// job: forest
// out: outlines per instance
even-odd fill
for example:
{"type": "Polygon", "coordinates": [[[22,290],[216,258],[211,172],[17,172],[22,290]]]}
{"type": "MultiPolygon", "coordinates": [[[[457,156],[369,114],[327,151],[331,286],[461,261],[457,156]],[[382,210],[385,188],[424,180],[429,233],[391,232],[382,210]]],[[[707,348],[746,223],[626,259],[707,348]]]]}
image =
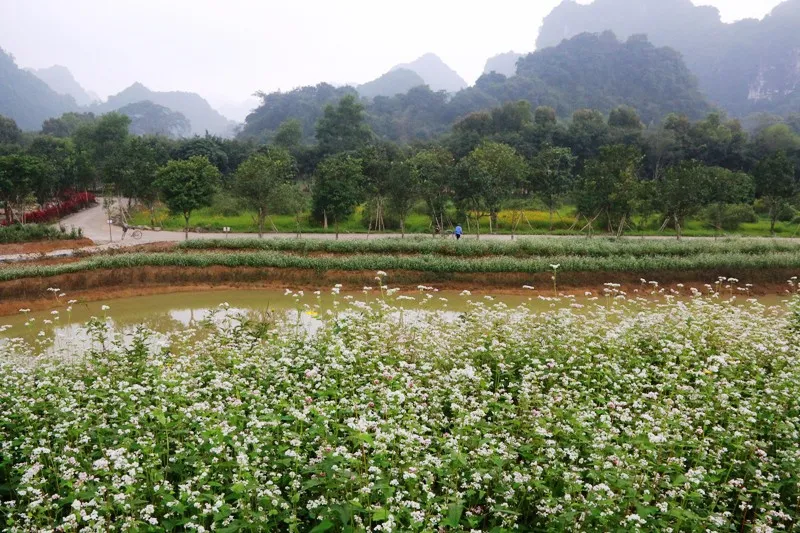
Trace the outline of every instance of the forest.
{"type": "Polygon", "coordinates": [[[628,232],[670,230],[680,236],[691,219],[717,232],[735,231],[743,223],[764,220],[772,233],[779,221],[792,222],[796,216],[797,173],[800,166],[800,116],[747,133],[738,122],[715,112],[696,122],[677,114],[666,115],[658,127],[646,127],[635,110],[621,105],[607,115],[592,109],[577,110],[568,121],[558,119],[555,109],[519,101],[468,115],[435,140],[403,144],[380,139],[367,122],[365,106],[350,94],[327,106],[315,126],[315,143],[304,143],[303,124],[295,118],[285,120],[268,144],[248,139],[224,139],[208,135],[179,140],[161,136],[130,135],[130,118],[114,112],[99,116],[69,113],[46,121],[38,134],[23,133],[6,117],[0,124],[0,199],[5,207],[4,225],[24,220],[25,210],[33,206],[41,211],[65,198],[65,192],[96,192],[128,198],[143,208],[153,226],[162,205],[189,230],[193,214],[205,208],[229,215],[248,213],[258,234],[276,229],[272,216],[283,215],[300,227],[336,230],[359,210],[363,231],[405,231],[410,216],[427,220],[412,231],[445,232],[457,223],[468,224],[472,233],[525,231],[525,212],[538,208],[549,214],[545,230],[604,231],[620,235],[628,232]],[[568,212],[572,223],[567,229],[559,217],[568,212]]]}

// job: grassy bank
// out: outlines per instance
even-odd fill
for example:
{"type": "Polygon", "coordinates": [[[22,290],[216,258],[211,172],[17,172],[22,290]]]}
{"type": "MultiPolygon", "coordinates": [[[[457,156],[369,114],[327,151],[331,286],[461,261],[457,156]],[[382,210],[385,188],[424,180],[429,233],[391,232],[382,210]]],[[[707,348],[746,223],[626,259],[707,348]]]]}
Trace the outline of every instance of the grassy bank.
{"type": "Polygon", "coordinates": [[[687,257],[699,254],[725,255],[730,254],[757,255],[796,252],[800,251],[800,242],[781,240],[768,240],[729,239],[693,241],[617,239],[599,238],[588,239],[550,238],[522,238],[512,241],[466,239],[462,240],[425,238],[388,238],[367,240],[264,239],[240,238],[241,239],[199,240],[184,241],[177,245],[182,250],[280,251],[302,254],[322,253],[327,254],[382,254],[431,255],[463,257],[505,256],[512,257],[546,257],[569,256],[608,257],[624,255],[639,257],[655,256],[687,257]]]}
{"type": "Polygon", "coordinates": [[[37,277],[47,277],[100,270],[146,267],[163,267],[188,268],[231,267],[298,269],[317,271],[353,271],[400,270],[442,273],[537,273],[553,271],[553,265],[558,265],[558,272],[591,272],[606,273],[623,272],[718,271],[723,270],[731,272],[767,269],[800,269],[800,250],[790,252],[778,252],[762,254],[732,253],[698,253],[688,256],[638,256],[632,255],[596,256],[556,255],[544,257],[484,257],[470,258],[422,255],[415,256],[366,255],[324,257],[293,255],[277,252],[227,253],[138,253],[101,256],[75,262],[61,264],[12,267],[0,270],[0,282],[37,277]]]}

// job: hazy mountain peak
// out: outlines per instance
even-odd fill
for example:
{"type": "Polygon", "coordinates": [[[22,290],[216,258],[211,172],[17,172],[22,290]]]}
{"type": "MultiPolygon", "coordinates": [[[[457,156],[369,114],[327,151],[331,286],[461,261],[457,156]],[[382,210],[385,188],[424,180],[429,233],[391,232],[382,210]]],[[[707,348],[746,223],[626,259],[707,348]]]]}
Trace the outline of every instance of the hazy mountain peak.
{"type": "Polygon", "coordinates": [[[498,54],[488,59],[484,68],[484,74],[495,72],[510,77],[516,74],[517,67],[516,66],[518,60],[524,56],[523,54],[510,51],[508,52],[498,54]]]}
{"type": "Polygon", "coordinates": [[[439,56],[433,53],[426,53],[415,60],[411,62],[394,66],[391,71],[402,69],[410,70],[418,74],[432,90],[437,91],[442,90],[453,93],[458,91],[467,87],[468,83],[454,70],[447,65],[439,56]]]}
{"type": "Polygon", "coordinates": [[[90,105],[99,99],[95,95],[81,86],[67,67],[60,65],[54,65],[50,67],[41,69],[26,69],[43,81],[54,91],[59,94],[71,96],[79,106],[86,106],[90,105]]]}
{"type": "Polygon", "coordinates": [[[206,100],[196,93],[176,91],[154,91],[137,81],[116,95],[110,96],[106,102],[96,107],[102,112],[114,111],[131,104],[147,101],[183,115],[190,122],[192,134],[202,135],[207,131],[212,134],[224,136],[230,135],[235,123],[230,121],[211,106],[206,100]]]}
{"type": "Polygon", "coordinates": [[[393,96],[397,94],[404,94],[414,87],[420,86],[426,84],[425,80],[418,74],[412,70],[404,68],[395,68],[376,79],[356,87],[356,89],[362,97],[371,98],[378,96],[393,96]]]}
{"type": "Polygon", "coordinates": [[[0,91],[0,114],[14,119],[19,127],[24,130],[40,130],[43,121],[70,111],[77,111],[78,107],[74,99],[70,96],[59,94],[51,88],[48,84],[32,73],[19,68],[16,64],[13,57],[0,48],[0,91]]]}

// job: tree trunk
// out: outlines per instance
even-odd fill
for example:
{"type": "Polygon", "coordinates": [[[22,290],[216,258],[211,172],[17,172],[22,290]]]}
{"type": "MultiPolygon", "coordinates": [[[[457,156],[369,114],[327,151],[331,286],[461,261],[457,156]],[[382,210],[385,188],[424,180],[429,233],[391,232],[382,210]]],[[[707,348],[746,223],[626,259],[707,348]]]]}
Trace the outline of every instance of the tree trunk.
{"type": "Polygon", "coordinates": [[[339,224],[337,219],[334,219],[335,229],[336,234],[335,239],[338,240],[339,240],[339,224]]]}
{"type": "Polygon", "coordinates": [[[188,240],[189,226],[190,214],[184,214],[185,222],[185,240],[189,241],[188,240]]]}
{"type": "Polygon", "coordinates": [[[401,216],[400,222],[401,232],[401,238],[405,238],[405,226],[404,217],[401,216]]]}
{"type": "Polygon", "coordinates": [[[327,213],[324,209],[323,214],[323,229],[328,229],[328,224],[327,213]]]}
{"type": "Polygon", "coordinates": [[[549,207],[549,232],[552,233],[553,231],[553,208],[551,204],[549,207]]]}
{"type": "Polygon", "coordinates": [[[265,215],[263,211],[263,208],[259,208],[258,213],[258,234],[260,239],[264,238],[263,237],[263,230],[265,215]]]}
{"type": "Polygon", "coordinates": [[[480,216],[478,215],[476,215],[476,229],[477,227],[476,239],[479,240],[480,238],[480,216]]]}
{"type": "Polygon", "coordinates": [[[11,224],[13,220],[13,216],[11,208],[10,202],[6,201],[5,204],[5,215],[7,224],[11,224]]]}

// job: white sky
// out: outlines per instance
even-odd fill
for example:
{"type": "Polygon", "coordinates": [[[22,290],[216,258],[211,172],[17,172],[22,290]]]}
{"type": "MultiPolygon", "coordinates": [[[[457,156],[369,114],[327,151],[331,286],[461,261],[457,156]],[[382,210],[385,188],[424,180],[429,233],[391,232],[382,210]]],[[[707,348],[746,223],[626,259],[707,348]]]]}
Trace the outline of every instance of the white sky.
{"type": "MultiPolygon", "coordinates": [[[[542,19],[561,0],[405,0],[390,2],[383,0],[0,0],[0,46],[13,54],[21,67],[41,68],[56,64],[67,66],[82,85],[105,98],[138,81],[155,90],[185,90],[199,93],[216,105],[246,100],[255,90],[275,91],[326,81],[334,83],[363,82],[373,79],[398,63],[410,61],[429,51],[437,54],[471,84],[480,74],[487,58],[508,50],[532,51],[542,19]]],[[[782,0],[692,0],[696,3],[718,6],[725,21],[764,16],[782,0]]]]}

